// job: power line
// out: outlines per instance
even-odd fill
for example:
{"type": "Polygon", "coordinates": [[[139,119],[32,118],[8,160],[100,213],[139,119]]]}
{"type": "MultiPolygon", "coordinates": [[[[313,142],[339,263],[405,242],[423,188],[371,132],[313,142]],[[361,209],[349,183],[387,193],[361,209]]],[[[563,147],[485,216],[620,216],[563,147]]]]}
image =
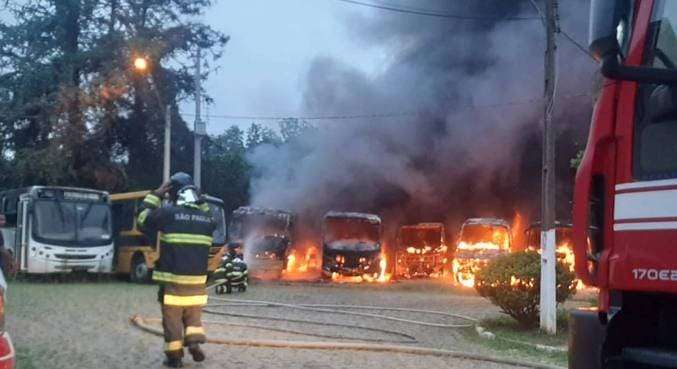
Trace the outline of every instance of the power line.
{"type": "MultiPolygon", "coordinates": [[[[248,120],[257,121],[268,120],[277,121],[290,118],[309,121],[334,120],[376,119],[385,118],[391,118],[422,115],[422,112],[416,112],[411,111],[407,112],[383,113],[370,114],[340,115],[297,116],[291,115],[262,116],[258,115],[209,115],[208,118],[238,120],[248,120]]],[[[519,100],[494,104],[476,105],[470,104],[460,105],[451,110],[453,112],[505,108],[503,107],[526,105],[543,102],[544,98],[533,98],[531,99],[519,100]]],[[[563,95],[559,98],[568,99],[583,97],[591,97],[589,93],[563,95]]],[[[182,115],[190,116],[194,116],[194,114],[181,112],[182,115]]]]}
{"type": "Polygon", "coordinates": [[[565,36],[565,38],[571,42],[574,45],[583,53],[585,54],[592,59],[595,60],[588,50],[584,47],[569,34],[563,30],[560,29],[560,33],[565,36]]]}
{"type": "Polygon", "coordinates": [[[338,1],[351,4],[394,12],[424,16],[442,18],[448,18],[462,20],[485,21],[528,21],[538,19],[537,17],[488,17],[464,15],[447,13],[442,13],[429,10],[406,8],[382,4],[371,3],[355,0],[336,0],[338,1]]]}
{"type": "MultiPolygon", "coordinates": [[[[560,33],[579,50],[583,53],[589,57],[594,60],[593,56],[577,41],[567,32],[558,25],[558,33],[560,33]]],[[[535,10],[538,14],[544,27],[546,26],[546,22],[545,17],[541,10],[537,5],[534,0],[529,0],[530,3],[535,10]]]]}

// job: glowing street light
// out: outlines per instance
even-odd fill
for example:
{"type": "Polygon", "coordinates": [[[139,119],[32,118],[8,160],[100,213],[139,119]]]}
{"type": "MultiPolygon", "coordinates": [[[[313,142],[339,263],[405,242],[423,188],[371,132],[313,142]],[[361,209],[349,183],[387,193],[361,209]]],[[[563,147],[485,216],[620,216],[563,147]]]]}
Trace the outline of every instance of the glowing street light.
{"type": "Polygon", "coordinates": [[[134,67],[137,71],[141,72],[145,72],[147,70],[148,66],[148,62],[146,58],[140,57],[138,57],[134,59],[134,67]]]}

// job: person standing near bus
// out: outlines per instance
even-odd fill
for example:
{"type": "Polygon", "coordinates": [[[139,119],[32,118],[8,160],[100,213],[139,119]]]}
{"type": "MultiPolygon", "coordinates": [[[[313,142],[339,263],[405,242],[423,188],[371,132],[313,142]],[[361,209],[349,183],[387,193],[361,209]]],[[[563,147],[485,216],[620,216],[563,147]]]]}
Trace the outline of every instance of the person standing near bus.
{"type": "Polygon", "coordinates": [[[143,232],[152,239],[159,233],[160,255],[155,265],[152,278],[159,284],[158,298],[162,308],[162,319],[165,343],[164,351],[166,356],[165,365],[174,368],[182,367],[183,347],[187,346],[189,352],[197,363],[206,359],[199,345],[206,342],[205,332],[201,322],[202,307],[207,303],[206,287],[209,249],[212,244],[212,237],[216,224],[210,213],[208,205],[201,199],[199,191],[188,174],[180,172],[175,174],[159,188],[146,196],[139,212],[137,222],[143,232]],[[161,200],[167,195],[169,202],[163,205],[161,200]]]}

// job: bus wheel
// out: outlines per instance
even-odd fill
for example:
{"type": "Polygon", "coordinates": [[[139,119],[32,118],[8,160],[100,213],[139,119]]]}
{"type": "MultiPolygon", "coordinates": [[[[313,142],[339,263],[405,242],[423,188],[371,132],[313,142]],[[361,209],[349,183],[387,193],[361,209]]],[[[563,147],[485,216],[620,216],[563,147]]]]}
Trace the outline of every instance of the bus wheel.
{"type": "Polygon", "coordinates": [[[149,279],[149,270],[146,265],[144,257],[140,254],[137,254],[132,258],[130,277],[131,282],[138,283],[146,283],[149,279]]]}

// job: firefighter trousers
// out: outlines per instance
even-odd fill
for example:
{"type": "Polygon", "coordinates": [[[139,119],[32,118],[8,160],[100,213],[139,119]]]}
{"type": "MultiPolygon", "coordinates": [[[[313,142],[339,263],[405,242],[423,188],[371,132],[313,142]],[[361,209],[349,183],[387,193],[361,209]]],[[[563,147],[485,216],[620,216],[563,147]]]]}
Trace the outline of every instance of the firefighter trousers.
{"type": "Polygon", "coordinates": [[[181,286],[161,286],[158,295],[161,304],[162,318],[162,322],[165,342],[164,351],[167,357],[172,358],[179,358],[183,357],[183,347],[195,343],[206,343],[206,337],[204,329],[201,322],[202,304],[192,305],[176,305],[168,304],[168,296],[182,295],[186,297],[191,297],[195,296],[185,296],[187,293],[204,293],[206,296],[205,285],[199,287],[195,286],[190,286],[190,288],[181,288],[181,286]]]}

